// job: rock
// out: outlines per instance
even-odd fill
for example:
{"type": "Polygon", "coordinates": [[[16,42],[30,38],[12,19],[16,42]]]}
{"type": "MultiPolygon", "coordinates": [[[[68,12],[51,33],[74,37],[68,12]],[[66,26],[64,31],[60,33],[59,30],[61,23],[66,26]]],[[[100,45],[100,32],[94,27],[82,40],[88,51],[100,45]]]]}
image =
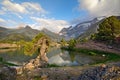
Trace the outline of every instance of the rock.
{"type": "Polygon", "coordinates": [[[48,80],[48,76],[44,74],[41,76],[42,80],[48,80]]]}
{"type": "Polygon", "coordinates": [[[101,56],[105,57],[107,55],[104,54],[101,56]]]}
{"type": "Polygon", "coordinates": [[[11,68],[7,66],[1,67],[0,65],[0,80],[16,80],[16,78],[17,72],[15,68],[11,68]]]}
{"type": "Polygon", "coordinates": [[[101,65],[102,68],[106,68],[106,65],[104,64],[101,65]]]}
{"type": "Polygon", "coordinates": [[[113,66],[108,66],[104,64],[103,63],[100,67],[96,67],[91,69],[89,69],[83,72],[77,80],[119,80],[120,78],[120,73],[119,75],[120,67],[120,66],[116,66],[112,65],[113,66]]]}
{"type": "Polygon", "coordinates": [[[106,46],[110,49],[113,49],[113,47],[109,45],[110,46],[106,46]]]}
{"type": "Polygon", "coordinates": [[[16,67],[17,74],[22,74],[23,72],[22,68],[20,67],[16,67]]]}
{"type": "MultiPolygon", "coordinates": [[[[32,78],[36,76],[40,77],[41,73],[40,71],[42,71],[38,69],[43,68],[45,68],[46,67],[48,63],[47,64],[48,60],[48,57],[47,59],[46,53],[48,46],[48,40],[46,38],[43,38],[39,39],[37,43],[36,42],[33,48],[33,49],[37,48],[35,49],[39,49],[40,47],[39,54],[36,58],[31,60],[27,63],[22,66],[20,70],[19,68],[17,71],[18,75],[19,73],[21,78],[22,75],[23,73],[23,77],[27,79],[24,80],[32,80],[32,78]]],[[[42,76],[42,80],[47,80],[47,75],[42,75],[41,78],[42,76]]]]}
{"type": "Polygon", "coordinates": [[[35,66],[31,63],[29,63],[24,66],[24,70],[27,70],[25,69],[30,70],[34,69],[35,66]]]}

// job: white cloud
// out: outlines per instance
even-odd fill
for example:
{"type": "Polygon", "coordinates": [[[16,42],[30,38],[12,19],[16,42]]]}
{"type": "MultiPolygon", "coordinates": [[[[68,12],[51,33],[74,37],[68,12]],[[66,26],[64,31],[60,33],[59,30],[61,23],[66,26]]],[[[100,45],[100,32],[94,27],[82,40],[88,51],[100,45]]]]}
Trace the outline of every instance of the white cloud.
{"type": "Polygon", "coordinates": [[[91,16],[103,16],[116,15],[120,15],[120,0],[78,0],[79,2],[79,9],[83,9],[88,11],[91,16]]]}
{"type": "Polygon", "coordinates": [[[53,32],[58,33],[62,28],[67,27],[68,27],[69,23],[66,21],[62,20],[48,19],[42,18],[32,17],[30,18],[38,23],[32,25],[32,27],[37,29],[41,29],[45,28],[53,32]]]}
{"type": "Polygon", "coordinates": [[[4,23],[6,21],[4,19],[0,18],[0,23],[4,23]]]}
{"type": "Polygon", "coordinates": [[[2,26],[2,27],[15,28],[15,26],[12,25],[17,25],[17,22],[12,20],[4,20],[4,19],[0,18],[0,26],[2,26]],[[10,26],[9,24],[11,24],[10,26]],[[9,25],[9,26],[8,25],[9,25]]]}
{"type": "Polygon", "coordinates": [[[29,14],[34,12],[35,13],[46,13],[46,11],[42,8],[40,4],[36,3],[31,3],[33,2],[29,3],[31,2],[24,2],[20,4],[18,3],[13,2],[9,0],[3,0],[1,4],[2,4],[2,10],[5,11],[9,11],[15,13],[24,13],[25,15],[25,13],[29,14]]]}
{"type": "Polygon", "coordinates": [[[0,26],[5,26],[6,21],[4,19],[0,18],[0,26]]]}
{"type": "Polygon", "coordinates": [[[19,4],[15,3],[12,2],[8,0],[4,0],[2,3],[3,7],[1,8],[6,11],[17,12],[22,13],[26,13],[27,12],[26,8],[19,4]]]}
{"type": "Polygon", "coordinates": [[[46,11],[41,7],[42,6],[37,3],[24,2],[23,4],[22,2],[22,6],[23,6],[30,12],[31,11],[35,11],[43,13],[46,13],[46,11]]]}

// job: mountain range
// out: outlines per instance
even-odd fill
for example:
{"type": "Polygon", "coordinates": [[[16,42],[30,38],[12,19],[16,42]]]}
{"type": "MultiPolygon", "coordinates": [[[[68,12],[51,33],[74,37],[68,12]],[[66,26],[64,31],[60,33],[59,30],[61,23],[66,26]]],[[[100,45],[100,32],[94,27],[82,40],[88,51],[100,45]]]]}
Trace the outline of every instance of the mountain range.
{"type": "Polygon", "coordinates": [[[2,27],[0,27],[0,40],[3,41],[18,41],[22,40],[29,41],[33,39],[37,34],[42,33],[43,33],[50,37],[52,40],[57,41],[61,39],[61,37],[57,34],[50,31],[46,29],[45,28],[41,30],[33,29],[29,26],[28,25],[22,28],[16,29],[10,29],[2,27]]]}
{"type": "MultiPolygon", "coordinates": [[[[91,35],[92,34],[96,33],[98,28],[99,28],[99,24],[105,19],[108,17],[104,16],[100,16],[102,17],[97,17],[91,20],[82,22],[74,26],[71,26],[67,28],[63,28],[59,33],[59,35],[63,36],[66,40],[69,40],[73,38],[78,39],[89,38],[91,35]]],[[[120,21],[120,16],[116,16],[118,20],[119,19],[120,21]]]]}
{"type": "MultiPolygon", "coordinates": [[[[0,40],[3,41],[17,41],[22,40],[29,41],[33,39],[36,35],[40,33],[40,32],[45,34],[51,38],[53,40],[58,42],[59,41],[63,38],[66,40],[69,40],[73,38],[78,39],[89,38],[91,34],[93,34],[97,32],[97,29],[100,27],[98,26],[104,19],[108,18],[104,16],[101,17],[98,17],[91,20],[82,22],[74,26],[71,26],[67,28],[63,28],[59,33],[60,34],[55,33],[50,31],[45,28],[44,28],[41,30],[33,29],[29,26],[28,25],[22,28],[16,29],[10,29],[2,27],[0,27],[0,40]]],[[[120,16],[118,16],[117,17],[120,21],[120,16]]]]}
{"type": "Polygon", "coordinates": [[[97,31],[97,27],[99,27],[97,25],[105,18],[103,15],[102,17],[94,18],[93,20],[87,21],[80,23],[75,26],[71,26],[67,28],[63,28],[60,32],[59,34],[65,38],[67,40],[71,39],[72,38],[76,38],[81,37],[82,38],[86,36],[88,35],[86,34],[91,34],[97,31]]]}

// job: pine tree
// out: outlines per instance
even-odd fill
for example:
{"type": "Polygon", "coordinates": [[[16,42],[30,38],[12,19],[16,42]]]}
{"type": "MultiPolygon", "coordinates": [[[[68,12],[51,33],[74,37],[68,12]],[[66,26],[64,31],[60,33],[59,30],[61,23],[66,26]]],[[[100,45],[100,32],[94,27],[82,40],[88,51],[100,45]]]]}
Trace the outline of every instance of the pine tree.
{"type": "Polygon", "coordinates": [[[98,33],[96,35],[96,39],[102,41],[106,41],[110,42],[114,40],[115,38],[116,37],[120,35],[120,21],[114,16],[110,16],[112,17],[107,18],[100,24],[99,25],[98,33]]]}

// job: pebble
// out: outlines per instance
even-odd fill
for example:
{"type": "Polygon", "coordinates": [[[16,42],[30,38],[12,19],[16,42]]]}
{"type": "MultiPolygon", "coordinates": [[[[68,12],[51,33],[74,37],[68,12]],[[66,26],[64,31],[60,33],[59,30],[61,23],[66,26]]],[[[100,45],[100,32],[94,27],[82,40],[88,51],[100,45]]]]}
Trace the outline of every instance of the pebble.
{"type": "Polygon", "coordinates": [[[114,80],[112,79],[120,76],[120,75],[119,71],[120,73],[120,65],[119,67],[115,66],[110,66],[108,67],[107,65],[103,64],[99,67],[96,67],[92,69],[89,69],[85,71],[81,74],[77,80],[114,80]]]}

